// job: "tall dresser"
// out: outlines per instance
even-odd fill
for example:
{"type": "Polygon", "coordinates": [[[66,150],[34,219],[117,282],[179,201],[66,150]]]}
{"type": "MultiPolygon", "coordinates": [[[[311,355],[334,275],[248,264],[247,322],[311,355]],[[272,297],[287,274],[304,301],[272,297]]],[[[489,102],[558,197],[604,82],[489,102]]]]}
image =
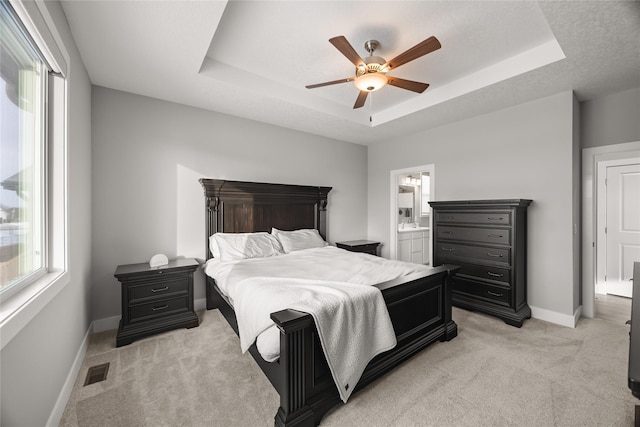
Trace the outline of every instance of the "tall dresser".
{"type": "Polygon", "coordinates": [[[445,264],[455,264],[461,266],[461,270],[452,278],[453,304],[462,308],[483,312],[497,317],[514,326],[521,327],[524,320],[531,317],[531,311],[527,303],[527,208],[532,200],[520,199],[503,200],[441,201],[429,202],[433,209],[433,246],[434,266],[445,264]]]}

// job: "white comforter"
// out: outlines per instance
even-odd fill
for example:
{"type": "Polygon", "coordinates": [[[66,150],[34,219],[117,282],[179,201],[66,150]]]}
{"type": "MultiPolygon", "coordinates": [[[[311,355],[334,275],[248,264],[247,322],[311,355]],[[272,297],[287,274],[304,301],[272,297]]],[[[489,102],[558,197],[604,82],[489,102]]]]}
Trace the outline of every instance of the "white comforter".
{"type": "Polygon", "coordinates": [[[307,249],[273,257],[226,261],[211,258],[205,265],[204,271],[209,276],[214,278],[219,288],[228,296],[227,283],[232,283],[250,276],[260,276],[290,278],[305,278],[311,280],[320,280],[370,285],[415,273],[429,271],[430,267],[424,265],[390,260],[361,253],[348,252],[330,245],[322,248],[307,249]]]}
{"type": "Polygon", "coordinates": [[[332,247],[325,247],[299,251],[275,257],[228,261],[210,260],[205,266],[205,273],[214,278],[219,287],[231,300],[237,317],[242,351],[246,351],[254,341],[263,358],[268,361],[275,361],[279,357],[280,343],[280,334],[270,318],[270,313],[288,308],[310,313],[314,318],[328,363],[342,399],[346,402],[368,362],[378,354],[394,347],[396,343],[395,336],[381,293],[377,288],[363,285],[370,285],[414,273],[429,270],[426,266],[389,260],[364,254],[350,252],[332,247]]]}

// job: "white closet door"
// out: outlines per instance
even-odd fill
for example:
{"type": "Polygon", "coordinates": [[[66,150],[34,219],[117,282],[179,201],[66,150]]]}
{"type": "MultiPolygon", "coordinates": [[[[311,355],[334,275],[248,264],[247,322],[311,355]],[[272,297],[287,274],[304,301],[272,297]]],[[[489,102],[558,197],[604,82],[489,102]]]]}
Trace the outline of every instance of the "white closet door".
{"type": "Polygon", "coordinates": [[[606,234],[607,246],[606,255],[606,285],[607,293],[628,297],[632,297],[632,279],[634,261],[640,261],[640,164],[607,167],[606,204],[607,229],[606,234]]]}

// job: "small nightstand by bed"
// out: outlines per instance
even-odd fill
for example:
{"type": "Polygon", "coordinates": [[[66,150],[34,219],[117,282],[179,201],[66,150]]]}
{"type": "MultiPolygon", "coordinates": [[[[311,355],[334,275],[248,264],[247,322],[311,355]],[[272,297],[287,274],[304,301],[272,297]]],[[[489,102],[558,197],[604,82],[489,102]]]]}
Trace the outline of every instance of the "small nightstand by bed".
{"type": "Polygon", "coordinates": [[[199,325],[199,319],[194,310],[193,274],[199,265],[195,259],[176,259],[170,260],[167,266],[150,268],[149,263],[130,264],[118,266],[114,275],[121,282],[122,296],[122,317],[117,334],[116,343],[117,347],[129,344],[135,340],[157,333],[179,328],[191,328],[199,325]]]}
{"type": "Polygon", "coordinates": [[[353,252],[359,252],[377,255],[377,249],[381,242],[365,240],[355,240],[353,241],[336,242],[336,247],[343,249],[353,252]]]}

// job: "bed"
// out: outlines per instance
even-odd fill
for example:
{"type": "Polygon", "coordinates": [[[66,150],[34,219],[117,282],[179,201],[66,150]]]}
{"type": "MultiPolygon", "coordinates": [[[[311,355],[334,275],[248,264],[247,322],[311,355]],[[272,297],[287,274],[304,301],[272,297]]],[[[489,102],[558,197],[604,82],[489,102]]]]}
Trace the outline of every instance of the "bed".
{"type": "MultiPolygon", "coordinates": [[[[201,183],[205,194],[206,232],[205,236],[207,259],[212,257],[209,238],[215,233],[242,233],[269,232],[274,228],[282,230],[315,229],[325,239],[327,230],[326,211],[330,187],[305,186],[208,179],[202,178],[201,183]]],[[[270,315],[277,328],[280,339],[279,359],[273,362],[265,361],[254,343],[248,350],[280,396],[280,405],[275,415],[275,426],[316,426],[330,409],[341,401],[340,396],[323,353],[313,317],[307,313],[286,308],[270,315]]],[[[421,272],[375,284],[382,294],[396,335],[397,345],[392,349],[376,356],[367,366],[354,389],[355,392],[431,344],[440,341],[449,341],[457,335],[457,326],[451,316],[451,293],[449,279],[459,267],[444,265],[421,272]]],[[[237,334],[238,324],[232,304],[213,278],[207,276],[206,289],[207,309],[218,309],[237,334]]]]}

